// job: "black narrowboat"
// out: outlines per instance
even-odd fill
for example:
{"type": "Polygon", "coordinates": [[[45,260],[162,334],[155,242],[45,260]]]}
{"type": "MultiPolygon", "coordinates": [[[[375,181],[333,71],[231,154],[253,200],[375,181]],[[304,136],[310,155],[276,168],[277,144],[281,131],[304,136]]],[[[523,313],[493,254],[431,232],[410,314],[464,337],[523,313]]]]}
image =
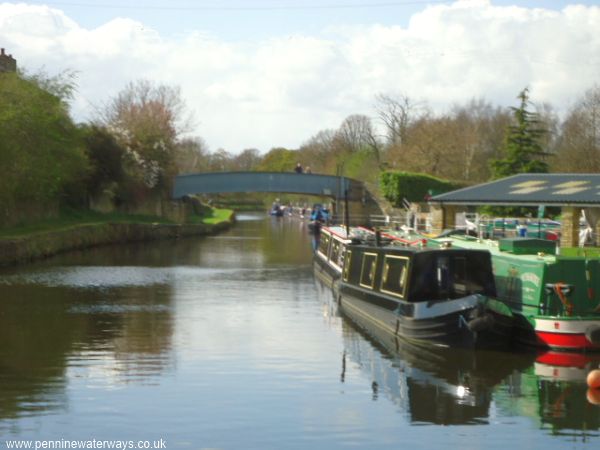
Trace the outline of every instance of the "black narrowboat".
{"type": "Polygon", "coordinates": [[[342,274],[344,257],[346,248],[351,242],[366,242],[370,240],[374,240],[374,232],[365,228],[358,227],[347,228],[343,226],[338,225],[334,226],[322,226],[314,256],[314,268],[315,276],[319,279],[326,285],[333,288],[340,279],[342,274]]]}
{"type": "Polygon", "coordinates": [[[338,297],[342,311],[360,326],[367,329],[377,326],[389,334],[413,341],[437,345],[467,348],[507,348],[510,344],[514,322],[513,315],[507,306],[495,299],[496,291],[489,252],[475,250],[451,248],[424,248],[389,245],[382,246],[358,244],[348,244],[344,250],[342,276],[339,282],[338,297]]]}

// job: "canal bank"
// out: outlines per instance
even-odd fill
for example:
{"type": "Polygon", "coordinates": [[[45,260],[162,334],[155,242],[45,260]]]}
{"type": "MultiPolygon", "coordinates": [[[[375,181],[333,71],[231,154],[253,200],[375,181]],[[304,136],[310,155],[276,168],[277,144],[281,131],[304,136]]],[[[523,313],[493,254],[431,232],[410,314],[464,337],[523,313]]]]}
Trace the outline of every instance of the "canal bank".
{"type": "Polygon", "coordinates": [[[0,238],[0,266],[7,266],[20,264],[47,257],[72,250],[78,250],[102,245],[122,243],[174,239],[190,236],[212,235],[227,229],[235,222],[235,214],[232,212],[227,220],[214,223],[180,224],[164,223],[100,223],[75,225],[62,229],[39,232],[16,237],[0,238]]]}

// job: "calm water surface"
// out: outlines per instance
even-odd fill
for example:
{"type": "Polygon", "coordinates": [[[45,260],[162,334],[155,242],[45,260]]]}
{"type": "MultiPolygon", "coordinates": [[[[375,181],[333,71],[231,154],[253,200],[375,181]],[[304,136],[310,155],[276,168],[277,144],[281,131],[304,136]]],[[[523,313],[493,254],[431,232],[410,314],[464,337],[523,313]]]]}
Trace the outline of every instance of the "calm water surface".
{"type": "Polygon", "coordinates": [[[44,262],[0,272],[0,448],[6,448],[6,440],[165,440],[168,449],[237,449],[436,448],[495,449],[518,448],[553,449],[576,448],[597,449],[600,445],[600,407],[588,402],[585,375],[598,360],[560,361],[551,355],[517,355],[425,350],[389,342],[357,329],[338,314],[330,292],[312,278],[311,239],[300,222],[245,216],[231,231],[213,237],[100,248],[61,256],[44,262]]]}

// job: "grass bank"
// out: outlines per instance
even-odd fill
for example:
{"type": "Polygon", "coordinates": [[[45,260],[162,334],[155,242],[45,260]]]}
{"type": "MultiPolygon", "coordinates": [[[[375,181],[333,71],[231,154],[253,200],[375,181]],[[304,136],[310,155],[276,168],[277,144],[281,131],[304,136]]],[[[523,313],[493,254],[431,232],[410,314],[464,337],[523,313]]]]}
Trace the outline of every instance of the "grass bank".
{"type": "Polygon", "coordinates": [[[68,211],[57,218],[0,230],[0,266],[14,265],[46,257],[70,250],[80,249],[109,244],[181,238],[186,236],[214,234],[231,226],[235,219],[232,210],[211,209],[203,216],[194,216],[189,223],[179,224],[155,216],[140,216],[115,213],[104,214],[87,211],[68,211]]]}

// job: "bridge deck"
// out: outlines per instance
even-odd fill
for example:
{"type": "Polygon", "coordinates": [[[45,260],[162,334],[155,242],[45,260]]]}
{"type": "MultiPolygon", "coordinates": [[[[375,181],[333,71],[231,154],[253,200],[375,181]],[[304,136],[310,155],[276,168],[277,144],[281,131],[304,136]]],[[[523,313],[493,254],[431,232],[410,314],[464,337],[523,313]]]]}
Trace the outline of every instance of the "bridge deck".
{"type": "Polygon", "coordinates": [[[303,174],[280,172],[220,172],[218,173],[201,173],[176,176],[174,181],[173,198],[178,199],[188,195],[203,193],[235,193],[258,192],[291,193],[326,196],[337,198],[342,198],[345,192],[349,192],[356,188],[362,192],[362,183],[345,177],[316,174],[303,174]]]}

